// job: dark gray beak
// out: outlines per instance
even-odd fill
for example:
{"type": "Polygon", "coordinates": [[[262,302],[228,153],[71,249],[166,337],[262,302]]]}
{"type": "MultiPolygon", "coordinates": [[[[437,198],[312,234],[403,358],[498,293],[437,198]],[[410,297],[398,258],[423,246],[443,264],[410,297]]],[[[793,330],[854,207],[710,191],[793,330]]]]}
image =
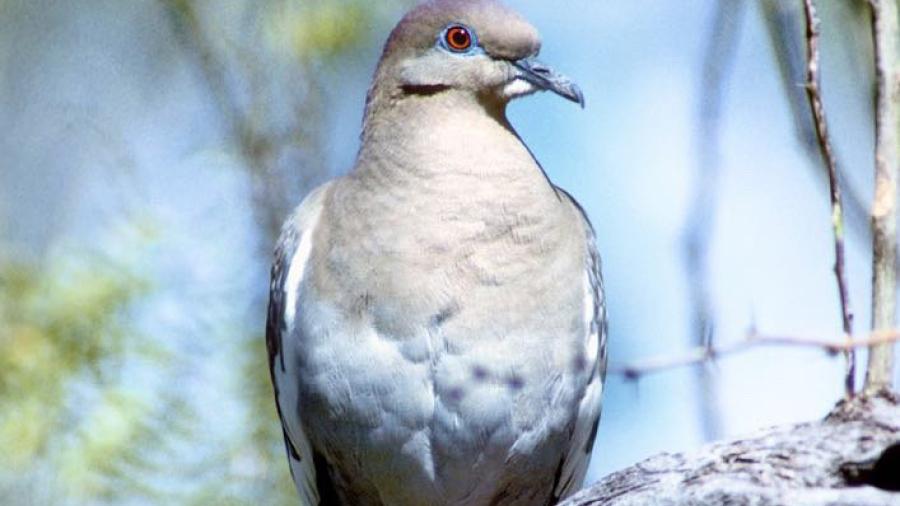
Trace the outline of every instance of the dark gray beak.
{"type": "Polygon", "coordinates": [[[523,79],[541,90],[551,91],[569,100],[579,104],[583,109],[585,105],[583,93],[577,85],[568,78],[556,72],[546,65],[542,63],[534,57],[522,59],[512,63],[519,71],[519,78],[523,79]]]}

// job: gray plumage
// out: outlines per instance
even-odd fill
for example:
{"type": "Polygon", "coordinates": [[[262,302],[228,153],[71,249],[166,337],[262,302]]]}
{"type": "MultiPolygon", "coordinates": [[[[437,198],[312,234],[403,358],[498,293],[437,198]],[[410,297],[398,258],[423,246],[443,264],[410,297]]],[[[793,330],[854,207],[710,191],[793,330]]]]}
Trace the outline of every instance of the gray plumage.
{"type": "Polygon", "coordinates": [[[578,87],[533,59],[541,44],[534,28],[513,12],[493,0],[435,0],[417,7],[402,20],[389,37],[368,97],[360,151],[353,172],[311,192],[284,226],[273,268],[267,331],[270,365],[293,478],[304,504],[411,505],[551,504],[579,489],[583,481],[596,432],[605,367],[606,320],[599,260],[591,227],[575,200],[552,184],[505,118],[508,101],[545,88],[583,104],[578,87]],[[459,26],[471,37],[470,46],[463,47],[459,26]]]}

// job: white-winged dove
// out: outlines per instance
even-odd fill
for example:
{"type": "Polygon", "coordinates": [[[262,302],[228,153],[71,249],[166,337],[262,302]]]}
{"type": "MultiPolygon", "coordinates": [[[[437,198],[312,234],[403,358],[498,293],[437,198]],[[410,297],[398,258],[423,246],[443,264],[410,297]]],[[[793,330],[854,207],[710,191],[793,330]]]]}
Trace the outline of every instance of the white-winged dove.
{"type": "Polygon", "coordinates": [[[432,0],[413,9],[390,34],[367,99],[361,146],[353,171],[312,191],[284,225],[273,265],[267,331],[270,366],[293,478],[304,504],[393,505],[548,505],[576,491],[584,479],[598,424],[606,360],[606,320],[600,266],[593,231],[581,208],[567,193],[552,184],[508,121],[504,110],[512,99],[546,89],[584,105],[579,87],[534,59],[541,45],[536,30],[517,14],[494,0],[432,0]]]}

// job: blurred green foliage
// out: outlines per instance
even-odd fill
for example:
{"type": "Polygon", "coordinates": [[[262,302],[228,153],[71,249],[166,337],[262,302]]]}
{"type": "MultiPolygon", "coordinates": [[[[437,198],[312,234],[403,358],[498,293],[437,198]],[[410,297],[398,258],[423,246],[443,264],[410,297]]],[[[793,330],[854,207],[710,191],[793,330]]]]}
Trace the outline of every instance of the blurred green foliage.
{"type": "Polygon", "coordinates": [[[282,45],[292,50],[303,60],[327,58],[333,57],[353,48],[364,40],[368,40],[369,31],[367,23],[371,20],[371,2],[361,2],[357,0],[341,0],[333,2],[290,2],[282,4],[270,12],[266,23],[270,43],[277,46],[282,45]]]}
{"type": "MultiPolygon", "coordinates": [[[[136,340],[128,320],[131,307],[150,287],[148,282],[127,266],[86,252],[37,262],[0,260],[0,445],[4,450],[4,458],[0,464],[1,484],[5,484],[11,473],[24,476],[43,465],[50,465],[58,469],[59,483],[67,495],[94,495],[102,491],[93,474],[107,472],[134,437],[146,408],[137,396],[122,388],[119,379],[119,367],[128,347],[136,340]],[[99,387],[98,400],[87,406],[72,403],[76,387],[89,383],[99,387]]],[[[137,346],[148,353],[151,347],[137,346]]]]}
{"type": "MultiPolygon", "coordinates": [[[[227,287],[205,287],[221,305],[214,308],[203,306],[170,284],[180,281],[162,273],[160,253],[172,238],[143,219],[116,216],[123,208],[101,201],[114,215],[91,220],[91,234],[71,233],[63,227],[38,255],[0,255],[0,496],[1,505],[122,504],[250,505],[296,505],[270,383],[263,335],[267,280],[260,278],[257,293],[227,294],[227,287]],[[194,323],[186,329],[146,318],[159,318],[159,298],[181,306],[172,310],[194,323]],[[197,388],[213,397],[198,399],[197,388]]],[[[246,151],[241,168],[252,177],[267,179],[265,188],[291,188],[290,205],[297,205],[305,189],[282,182],[283,172],[271,169],[285,146],[299,146],[305,152],[318,154],[321,140],[307,123],[324,108],[322,93],[279,94],[283,90],[322,88],[313,66],[344,58],[366,45],[380,44],[394,14],[413,0],[370,2],[359,0],[309,1],[296,0],[238,1],[163,0],[158,5],[172,29],[159,31],[159,36],[181,38],[180,50],[208,82],[209,89],[234,135],[225,140],[222,151],[246,151]],[[279,112],[298,117],[289,122],[275,115],[279,112]],[[266,145],[270,151],[246,148],[266,145]],[[282,88],[269,85],[280,78],[282,88]]],[[[286,212],[267,189],[251,203],[258,221],[281,220],[286,212]]],[[[74,174],[71,199],[76,206],[97,198],[116,202],[117,190],[81,194],[74,174]]],[[[261,273],[267,271],[273,227],[260,223],[260,242],[267,247],[257,255],[261,273]]],[[[227,262],[229,252],[187,244],[193,255],[213,255],[207,262],[227,262]]],[[[128,216],[154,216],[153,202],[126,201],[128,216]]],[[[303,171],[323,170],[321,160],[306,159],[303,171]]],[[[112,4],[85,4],[100,18],[112,4]]],[[[0,230],[0,253],[4,248],[7,230],[0,230]]],[[[29,12],[24,3],[16,4],[18,14],[29,12]]],[[[0,65],[11,52],[0,50],[0,65]]]]}
{"type": "Polygon", "coordinates": [[[292,504],[296,501],[285,460],[281,432],[274,410],[262,335],[217,335],[216,329],[201,327],[210,334],[189,337],[210,340],[231,339],[236,345],[217,348],[231,367],[236,386],[204,384],[202,388],[231,392],[232,402],[251,414],[248,424],[239,428],[237,436],[223,441],[217,431],[241,415],[223,406],[220,419],[212,420],[199,415],[204,408],[185,386],[185,378],[203,357],[195,354],[178,355],[181,346],[159,326],[149,325],[149,335],[135,318],[162,288],[143,271],[154,262],[155,245],[166,239],[131,223],[122,234],[112,234],[112,238],[88,249],[69,245],[39,261],[0,259],[0,447],[5,455],[0,461],[0,505],[87,504],[292,504]]]}

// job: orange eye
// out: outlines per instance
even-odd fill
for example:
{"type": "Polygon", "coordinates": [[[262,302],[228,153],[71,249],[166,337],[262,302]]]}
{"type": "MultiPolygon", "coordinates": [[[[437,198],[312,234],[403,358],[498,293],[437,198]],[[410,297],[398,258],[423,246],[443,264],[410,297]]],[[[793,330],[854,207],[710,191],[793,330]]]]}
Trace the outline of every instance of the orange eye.
{"type": "Polygon", "coordinates": [[[446,31],[445,40],[449,48],[455,51],[467,51],[472,45],[472,36],[467,28],[460,26],[453,26],[446,31]]]}

